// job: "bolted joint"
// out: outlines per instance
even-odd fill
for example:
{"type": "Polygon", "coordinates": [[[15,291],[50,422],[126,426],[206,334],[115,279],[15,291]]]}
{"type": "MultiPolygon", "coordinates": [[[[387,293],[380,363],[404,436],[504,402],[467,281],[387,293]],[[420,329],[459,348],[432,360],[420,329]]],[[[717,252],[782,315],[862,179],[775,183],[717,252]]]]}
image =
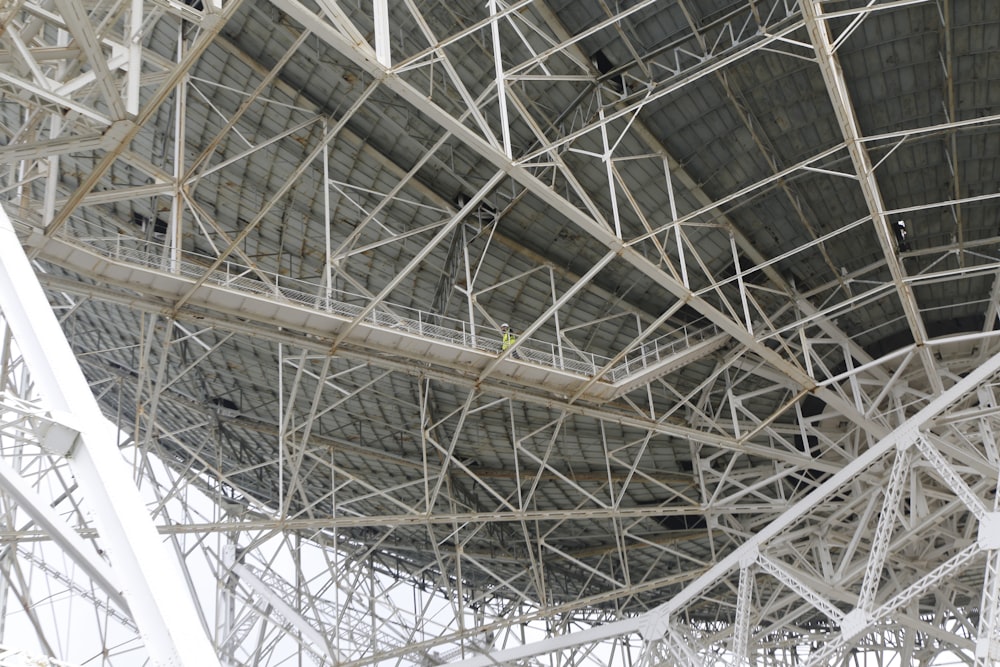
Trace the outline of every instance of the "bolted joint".
{"type": "Polygon", "coordinates": [[[977,639],[975,647],[975,654],[976,658],[986,660],[987,664],[991,664],[987,661],[997,659],[1000,655],[1000,646],[996,640],[988,636],[982,636],[977,639]]]}
{"type": "Polygon", "coordinates": [[[848,641],[859,635],[869,628],[871,622],[871,618],[869,614],[865,609],[860,608],[856,608],[844,616],[841,622],[841,629],[844,639],[848,641]]]}
{"type": "Polygon", "coordinates": [[[900,437],[896,445],[896,451],[903,452],[909,449],[915,444],[916,444],[918,439],[923,437],[919,429],[915,426],[911,424],[907,424],[900,428],[900,437]]]}
{"type": "Polygon", "coordinates": [[[752,547],[746,548],[740,555],[739,563],[742,570],[753,566],[757,564],[759,555],[759,549],[756,545],[752,545],[752,547]]]}
{"type": "Polygon", "coordinates": [[[53,414],[50,418],[43,421],[39,426],[40,444],[48,453],[64,457],[69,457],[78,444],[81,430],[71,425],[71,417],[67,415],[57,415],[53,414]]]}
{"type": "Polygon", "coordinates": [[[221,554],[223,563],[227,568],[231,568],[237,561],[237,550],[235,544],[226,544],[222,547],[221,554]]]}
{"type": "Polygon", "coordinates": [[[648,642],[659,640],[666,636],[669,626],[669,614],[662,611],[654,610],[647,613],[644,621],[639,629],[639,633],[643,639],[648,642]]]}
{"type": "Polygon", "coordinates": [[[984,550],[995,550],[1000,549],[1000,512],[995,511],[983,515],[980,521],[977,542],[979,547],[984,550]]]}

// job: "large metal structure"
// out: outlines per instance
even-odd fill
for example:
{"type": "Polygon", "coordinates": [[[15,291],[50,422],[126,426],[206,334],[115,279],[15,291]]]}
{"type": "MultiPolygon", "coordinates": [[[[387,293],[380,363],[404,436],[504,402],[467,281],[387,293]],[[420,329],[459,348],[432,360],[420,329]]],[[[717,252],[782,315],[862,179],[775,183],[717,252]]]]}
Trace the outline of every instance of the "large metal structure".
{"type": "Polygon", "coordinates": [[[1000,451],[998,303],[1000,296],[1000,3],[971,0],[372,0],[10,0],[0,5],[0,312],[0,519],[0,664],[28,664],[30,654],[74,664],[659,665],[990,664],[1000,660],[1000,451]],[[518,341],[502,350],[499,323],[512,323],[518,341]]]}

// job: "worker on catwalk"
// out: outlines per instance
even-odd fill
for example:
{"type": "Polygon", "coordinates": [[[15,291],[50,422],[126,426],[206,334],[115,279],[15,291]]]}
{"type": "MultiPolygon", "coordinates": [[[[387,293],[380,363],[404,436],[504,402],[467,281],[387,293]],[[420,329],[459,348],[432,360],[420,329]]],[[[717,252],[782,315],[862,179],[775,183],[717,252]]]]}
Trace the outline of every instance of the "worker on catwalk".
{"type": "Polygon", "coordinates": [[[500,329],[502,337],[501,342],[501,351],[506,352],[516,341],[516,336],[510,327],[508,323],[505,322],[501,324],[500,329]]]}

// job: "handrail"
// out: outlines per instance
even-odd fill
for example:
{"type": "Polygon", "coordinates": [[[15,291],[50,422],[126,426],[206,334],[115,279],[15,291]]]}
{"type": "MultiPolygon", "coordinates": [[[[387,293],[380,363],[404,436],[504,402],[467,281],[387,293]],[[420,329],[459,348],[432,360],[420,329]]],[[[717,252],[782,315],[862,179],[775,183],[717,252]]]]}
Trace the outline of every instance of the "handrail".
{"type": "MultiPolygon", "coordinates": [[[[213,257],[184,251],[181,259],[170,258],[168,247],[157,242],[126,236],[76,238],[61,233],[63,240],[83,246],[107,258],[205,282],[220,287],[254,295],[280,298],[298,305],[354,320],[364,309],[368,299],[362,295],[249,267],[225,260],[215,269],[205,274],[216,261],[213,257]]],[[[394,304],[386,304],[386,308],[371,310],[362,320],[367,324],[494,354],[501,353],[501,341],[496,337],[475,333],[467,321],[394,304]]],[[[603,376],[602,380],[616,384],[721,332],[715,324],[699,327],[687,325],[646,342],[632,350],[603,376]]],[[[592,378],[612,360],[607,357],[533,340],[530,345],[522,343],[516,349],[516,359],[592,378]]]]}

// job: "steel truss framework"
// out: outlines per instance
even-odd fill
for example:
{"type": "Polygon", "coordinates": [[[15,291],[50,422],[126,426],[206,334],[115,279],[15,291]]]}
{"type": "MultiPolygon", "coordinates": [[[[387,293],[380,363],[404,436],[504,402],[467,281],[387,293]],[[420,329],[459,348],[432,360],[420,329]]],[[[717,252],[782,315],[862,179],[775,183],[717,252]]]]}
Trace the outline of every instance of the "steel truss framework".
{"type": "Polygon", "coordinates": [[[1000,478],[997,311],[1000,294],[995,76],[998,11],[969,0],[803,0],[580,2],[339,2],[335,0],[15,0],[0,7],[0,231],[2,339],[0,362],[0,646],[0,664],[22,664],[30,653],[53,664],[379,664],[664,665],[991,664],[1000,660],[1000,478]],[[496,328],[513,321],[518,342],[502,350],[496,328]]]}

